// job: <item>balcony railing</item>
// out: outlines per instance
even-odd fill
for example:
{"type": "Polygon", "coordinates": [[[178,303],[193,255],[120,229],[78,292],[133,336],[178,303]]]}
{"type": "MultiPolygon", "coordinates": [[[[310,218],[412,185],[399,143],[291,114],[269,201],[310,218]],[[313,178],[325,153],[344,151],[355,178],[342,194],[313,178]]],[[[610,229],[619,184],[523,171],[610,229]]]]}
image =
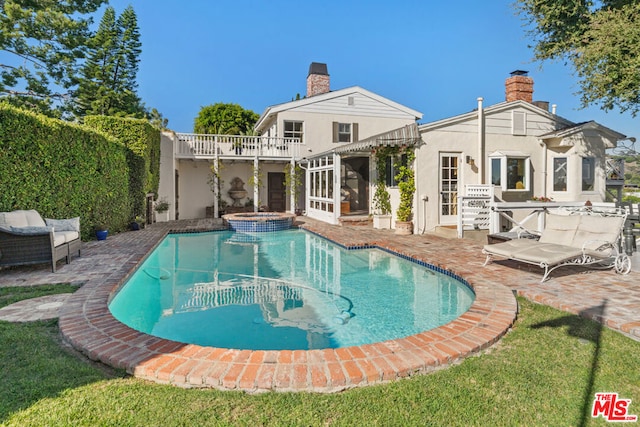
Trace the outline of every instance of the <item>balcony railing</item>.
{"type": "Polygon", "coordinates": [[[288,138],[257,136],[218,135],[178,133],[175,149],[176,158],[199,158],[212,159],[217,157],[222,158],[244,158],[267,157],[285,159],[298,158],[300,151],[300,138],[288,138]]]}

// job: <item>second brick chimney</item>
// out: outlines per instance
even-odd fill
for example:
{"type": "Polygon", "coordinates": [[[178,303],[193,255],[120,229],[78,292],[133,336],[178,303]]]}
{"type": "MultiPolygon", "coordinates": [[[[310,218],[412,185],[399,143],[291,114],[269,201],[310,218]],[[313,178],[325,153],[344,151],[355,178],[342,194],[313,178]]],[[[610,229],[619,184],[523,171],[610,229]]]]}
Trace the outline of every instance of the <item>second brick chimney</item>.
{"type": "Polygon", "coordinates": [[[533,85],[534,83],[532,78],[528,76],[528,71],[517,70],[510,73],[511,77],[507,78],[505,83],[506,93],[506,101],[509,102],[519,100],[525,101],[531,103],[533,102],[533,85]]]}
{"type": "Polygon", "coordinates": [[[313,96],[329,92],[330,90],[330,80],[326,64],[313,62],[309,68],[309,73],[307,79],[307,97],[313,96]]]}

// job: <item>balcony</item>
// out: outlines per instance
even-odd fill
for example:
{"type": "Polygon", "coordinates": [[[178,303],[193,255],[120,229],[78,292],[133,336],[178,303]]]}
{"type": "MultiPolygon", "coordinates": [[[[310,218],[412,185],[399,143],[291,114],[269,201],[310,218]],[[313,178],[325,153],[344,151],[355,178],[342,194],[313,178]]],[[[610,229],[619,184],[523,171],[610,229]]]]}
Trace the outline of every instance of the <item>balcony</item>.
{"type": "Polygon", "coordinates": [[[174,146],[175,158],[180,159],[252,159],[256,158],[278,160],[299,159],[301,144],[299,138],[288,138],[257,136],[194,134],[177,133],[177,139],[174,146]]]}

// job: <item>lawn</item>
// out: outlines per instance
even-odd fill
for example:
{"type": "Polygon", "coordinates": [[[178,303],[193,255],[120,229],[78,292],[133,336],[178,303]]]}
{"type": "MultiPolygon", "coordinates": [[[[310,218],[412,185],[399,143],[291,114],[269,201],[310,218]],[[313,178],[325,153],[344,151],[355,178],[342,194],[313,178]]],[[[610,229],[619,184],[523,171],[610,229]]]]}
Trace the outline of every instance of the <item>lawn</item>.
{"type": "MultiPolygon", "coordinates": [[[[146,382],[90,363],[62,345],[56,321],[15,324],[0,321],[0,362],[3,384],[0,388],[0,424],[11,426],[106,425],[128,426],[167,425],[221,425],[388,426],[427,425],[528,426],[605,425],[603,418],[592,419],[590,413],[595,392],[617,392],[621,398],[632,399],[629,412],[640,416],[640,343],[590,321],[550,308],[519,299],[520,313],[514,328],[498,345],[486,352],[447,369],[387,384],[365,387],[334,394],[290,393],[266,393],[254,395],[213,390],[189,390],[146,382]]],[[[0,288],[0,306],[17,299],[70,290],[54,287],[27,289],[18,294],[17,288],[0,288]]]]}

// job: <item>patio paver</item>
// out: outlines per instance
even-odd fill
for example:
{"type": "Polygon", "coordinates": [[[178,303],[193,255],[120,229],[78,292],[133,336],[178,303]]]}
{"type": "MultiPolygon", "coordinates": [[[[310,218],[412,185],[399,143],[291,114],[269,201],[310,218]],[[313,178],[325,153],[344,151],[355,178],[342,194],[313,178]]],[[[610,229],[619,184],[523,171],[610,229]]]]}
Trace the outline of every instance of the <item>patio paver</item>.
{"type": "Polygon", "coordinates": [[[183,344],[150,336],[133,330],[114,319],[107,307],[109,297],[169,230],[192,231],[218,228],[219,224],[210,220],[192,220],[155,224],[143,230],[118,234],[101,242],[95,241],[83,243],[82,257],[73,259],[70,265],[60,264],[57,274],[47,271],[47,266],[15,268],[0,271],[0,287],[70,282],[84,284],[79,290],[66,300],[60,311],[60,329],[66,340],[89,357],[125,369],[136,376],[184,387],[210,387],[251,391],[268,390],[303,390],[327,392],[390,380],[432,370],[479,351],[497,342],[510,328],[517,311],[512,291],[534,301],[593,319],[640,341],[640,275],[635,269],[626,277],[611,272],[569,268],[556,270],[547,282],[540,284],[540,269],[511,262],[496,262],[484,268],[480,245],[467,240],[449,239],[431,235],[397,236],[392,231],[348,226],[334,226],[299,217],[302,227],[346,246],[376,245],[451,271],[465,278],[478,294],[469,312],[447,325],[406,338],[357,347],[293,352],[229,350],[183,344]]]}

